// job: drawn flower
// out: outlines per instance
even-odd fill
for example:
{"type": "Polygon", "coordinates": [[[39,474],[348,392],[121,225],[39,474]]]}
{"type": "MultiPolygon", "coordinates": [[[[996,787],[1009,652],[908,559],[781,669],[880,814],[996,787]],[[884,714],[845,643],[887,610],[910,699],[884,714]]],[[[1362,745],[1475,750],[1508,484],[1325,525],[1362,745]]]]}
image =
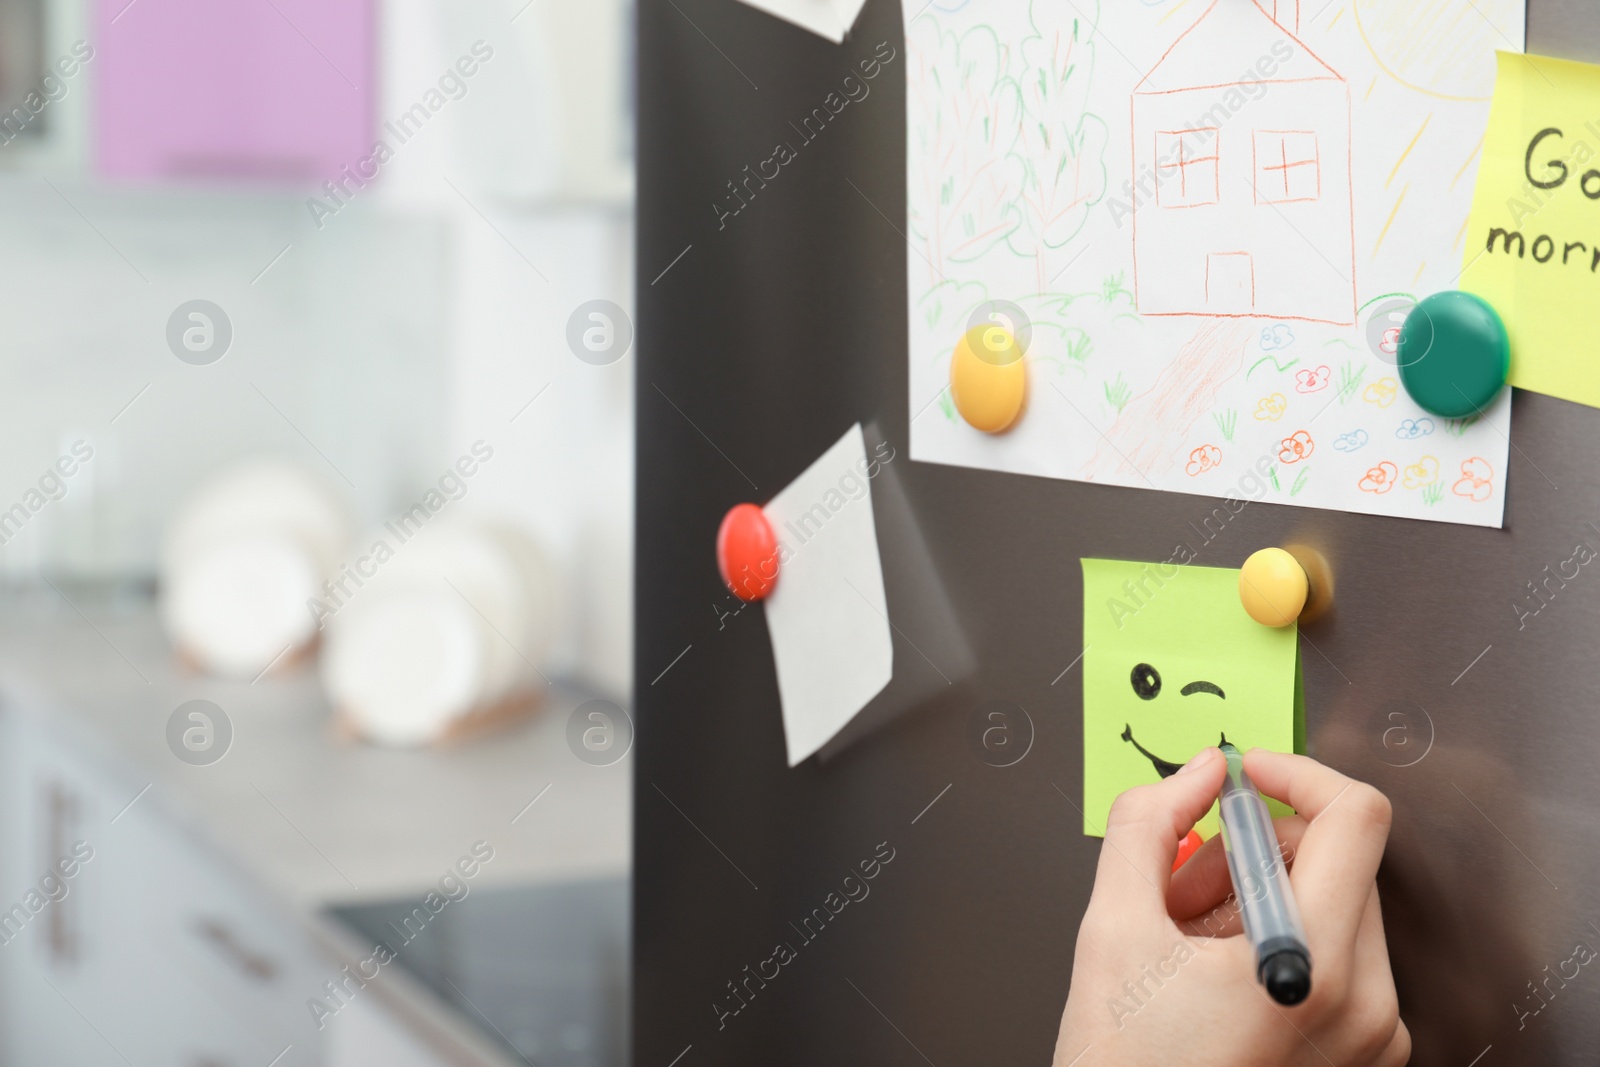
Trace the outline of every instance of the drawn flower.
{"type": "Polygon", "coordinates": [[[1218,466],[1222,460],[1222,454],[1220,449],[1212,445],[1203,445],[1191,451],[1186,467],[1186,471],[1189,476],[1194,477],[1218,466]]]}
{"type": "Polygon", "coordinates": [[[1274,393],[1260,399],[1254,413],[1254,418],[1259,421],[1278,421],[1287,410],[1287,401],[1284,395],[1280,393],[1274,393]]]}
{"type": "Polygon", "coordinates": [[[1304,369],[1296,373],[1296,391],[1302,393],[1311,393],[1320,391],[1326,388],[1331,382],[1331,369],[1324,365],[1311,369],[1304,369]]]}
{"type": "Polygon", "coordinates": [[[1359,488],[1363,491],[1381,495],[1390,491],[1393,487],[1399,472],[1395,464],[1386,460],[1368,470],[1359,483],[1359,488]]]}
{"type": "Polygon", "coordinates": [[[1456,481],[1452,489],[1455,494],[1481,503],[1489,499],[1493,492],[1492,478],[1494,473],[1491,465],[1481,457],[1473,457],[1461,463],[1461,478],[1456,481]]]}
{"type": "Polygon", "coordinates": [[[1435,428],[1435,423],[1430,419],[1425,417],[1420,419],[1406,419],[1402,421],[1396,431],[1396,437],[1403,440],[1413,440],[1431,434],[1435,428]]]}
{"type": "Polygon", "coordinates": [[[1295,339],[1293,332],[1286,324],[1280,323],[1270,326],[1262,327],[1260,344],[1262,351],[1275,351],[1284,349],[1292,345],[1295,339]]]}
{"type": "Polygon", "coordinates": [[[1278,456],[1279,461],[1285,464],[1293,464],[1307,458],[1313,453],[1315,446],[1313,440],[1307,431],[1301,430],[1281,440],[1278,456]]]}
{"type": "Polygon", "coordinates": [[[1417,302],[1407,294],[1392,294],[1371,307],[1370,312],[1364,314],[1364,331],[1371,352],[1391,365],[1395,365],[1404,323],[1417,302]]]}
{"type": "Polygon", "coordinates": [[[1349,453],[1360,449],[1370,442],[1367,430],[1358,429],[1339,435],[1336,439],[1333,447],[1339,451],[1349,453]]]}
{"type": "Polygon", "coordinates": [[[1394,378],[1385,377],[1368,385],[1364,390],[1362,395],[1364,400],[1381,408],[1386,408],[1394,402],[1398,391],[1398,384],[1394,378]]]}
{"type": "Polygon", "coordinates": [[[1429,455],[1422,457],[1418,463],[1407,466],[1404,471],[1404,487],[1408,489],[1418,489],[1431,484],[1438,480],[1439,474],[1439,462],[1436,457],[1429,455]]]}

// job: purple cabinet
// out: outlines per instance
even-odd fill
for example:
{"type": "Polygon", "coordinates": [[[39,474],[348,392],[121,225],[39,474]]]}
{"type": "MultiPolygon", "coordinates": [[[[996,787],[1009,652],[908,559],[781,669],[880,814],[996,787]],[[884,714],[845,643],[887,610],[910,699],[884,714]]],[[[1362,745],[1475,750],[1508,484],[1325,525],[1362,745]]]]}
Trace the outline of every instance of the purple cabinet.
{"type": "Polygon", "coordinates": [[[237,179],[285,184],[319,184],[371,152],[374,137],[375,37],[374,0],[95,0],[93,69],[96,76],[95,157],[97,170],[107,178],[136,180],[237,179]]]}

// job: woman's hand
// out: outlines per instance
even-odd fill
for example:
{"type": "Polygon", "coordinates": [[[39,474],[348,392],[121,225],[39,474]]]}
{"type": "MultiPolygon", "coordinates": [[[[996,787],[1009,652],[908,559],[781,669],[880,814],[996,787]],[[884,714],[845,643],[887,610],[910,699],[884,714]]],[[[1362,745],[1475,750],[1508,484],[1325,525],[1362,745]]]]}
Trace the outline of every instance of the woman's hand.
{"type": "Polygon", "coordinates": [[[1215,801],[1224,775],[1224,757],[1213,747],[1203,751],[1172,778],[1124,792],[1112,806],[1090,902],[1079,932],[1070,991],[1059,1034],[1053,1066],[1185,1067],[1398,1067],[1410,1059],[1410,1037],[1398,1014],[1375,880],[1390,826],[1390,804],[1381,793],[1304,757],[1253,750],[1245,755],[1246,770],[1262,792],[1292,806],[1298,815],[1277,821],[1280,843],[1294,855],[1290,875],[1312,958],[1312,992],[1305,1002],[1289,1009],[1272,1001],[1256,981],[1253,948],[1241,934],[1220,840],[1208,841],[1175,876],[1171,870],[1180,840],[1215,801]]]}

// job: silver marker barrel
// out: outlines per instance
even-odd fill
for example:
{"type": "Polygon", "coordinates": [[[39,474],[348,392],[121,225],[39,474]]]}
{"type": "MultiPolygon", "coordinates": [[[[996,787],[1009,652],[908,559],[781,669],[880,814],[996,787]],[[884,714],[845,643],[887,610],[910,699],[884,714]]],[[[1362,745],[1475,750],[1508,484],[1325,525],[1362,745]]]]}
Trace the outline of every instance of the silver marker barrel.
{"type": "Polygon", "coordinates": [[[1288,1006],[1303,1002],[1311,989],[1311,961],[1302,924],[1268,808],[1244,769],[1242,754],[1230,743],[1220,745],[1227,762],[1226,775],[1218,798],[1224,848],[1245,932],[1256,951],[1257,978],[1276,1002],[1288,1006]]]}

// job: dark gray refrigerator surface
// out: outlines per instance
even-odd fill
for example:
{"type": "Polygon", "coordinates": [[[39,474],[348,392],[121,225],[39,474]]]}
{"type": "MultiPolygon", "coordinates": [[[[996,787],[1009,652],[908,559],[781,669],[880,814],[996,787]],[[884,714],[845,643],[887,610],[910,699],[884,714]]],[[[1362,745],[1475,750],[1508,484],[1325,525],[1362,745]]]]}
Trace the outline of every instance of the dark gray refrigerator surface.
{"type": "MultiPolygon", "coordinates": [[[[1600,567],[1549,581],[1581,543],[1600,551],[1600,412],[1538,395],[1516,394],[1505,529],[1497,531],[1252,504],[1203,545],[1194,532],[1216,500],[910,463],[905,368],[904,73],[896,64],[737,215],[722,217],[719,198],[881,41],[903,53],[899,5],[869,0],[848,42],[838,47],[731,0],[648,0],[640,5],[636,702],[638,715],[633,1049],[637,1065],[1049,1063],[1100,842],[1081,835],[1081,678],[1069,668],[1082,648],[1080,556],[1163,560],[1188,541],[1204,565],[1237,566],[1254,548],[1300,540],[1322,550],[1336,575],[1336,610],[1301,631],[1310,754],[1387,792],[1396,820],[1380,882],[1395,974],[1418,1065],[1589,1063],[1600,1040],[1600,973],[1555,979],[1580,943],[1600,947],[1600,567]],[[712,551],[720,517],[736,501],[764,502],[856,422],[876,422],[898,451],[894,466],[978,665],[971,694],[913,712],[826,761],[787,769],[772,656],[761,608],[738,610],[719,582],[712,551]],[[1032,746],[1014,766],[995,767],[969,739],[975,707],[993,699],[1021,706],[1032,724],[1032,746]],[[843,882],[865,862],[875,873],[863,893],[843,882]]],[[[1587,2],[1532,2],[1529,51],[1600,60],[1600,11],[1587,2]]],[[[931,669],[900,643],[916,643],[921,620],[897,618],[896,673],[931,669]]]]}

